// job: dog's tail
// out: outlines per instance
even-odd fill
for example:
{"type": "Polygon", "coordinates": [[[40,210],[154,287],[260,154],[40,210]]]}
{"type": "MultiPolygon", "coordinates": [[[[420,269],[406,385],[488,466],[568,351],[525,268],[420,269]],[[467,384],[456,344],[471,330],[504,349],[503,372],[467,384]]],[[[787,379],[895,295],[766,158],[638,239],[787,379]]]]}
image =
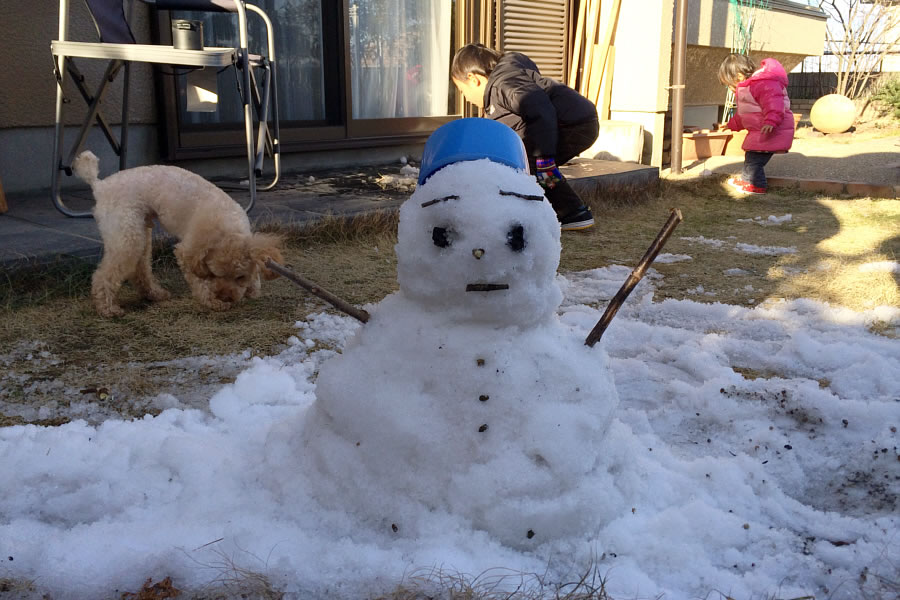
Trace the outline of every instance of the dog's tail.
{"type": "Polygon", "coordinates": [[[90,151],[84,151],[77,156],[73,162],[72,167],[74,174],[93,187],[99,180],[99,160],[97,156],[90,151]]]}

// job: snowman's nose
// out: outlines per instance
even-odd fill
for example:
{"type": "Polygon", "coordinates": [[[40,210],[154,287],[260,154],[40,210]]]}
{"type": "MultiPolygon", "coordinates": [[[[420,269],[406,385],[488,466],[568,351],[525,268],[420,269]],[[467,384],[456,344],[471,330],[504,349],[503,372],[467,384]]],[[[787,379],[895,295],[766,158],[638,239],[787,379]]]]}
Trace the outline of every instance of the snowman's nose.
{"type": "Polygon", "coordinates": [[[484,249],[478,248],[472,250],[472,252],[473,256],[477,259],[481,259],[482,257],[485,253],[484,249]]]}

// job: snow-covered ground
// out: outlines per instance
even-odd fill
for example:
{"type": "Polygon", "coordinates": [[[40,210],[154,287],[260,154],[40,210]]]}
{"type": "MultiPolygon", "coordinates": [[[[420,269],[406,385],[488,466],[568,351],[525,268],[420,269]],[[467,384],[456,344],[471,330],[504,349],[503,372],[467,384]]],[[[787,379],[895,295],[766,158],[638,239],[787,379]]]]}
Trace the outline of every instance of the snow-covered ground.
{"type": "MultiPolygon", "coordinates": [[[[647,274],[594,348],[583,343],[631,269],[617,266],[558,276],[560,233],[556,215],[523,164],[469,159],[423,164],[416,190],[400,210],[397,251],[400,291],[367,308],[372,317],[366,324],[328,313],[312,314],[276,357],[223,357],[226,367],[246,361],[234,382],[215,387],[207,403],[173,393],[151,401],[162,413],[134,420],[76,421],[57,427],[0,427],[0,578],[29,581],[56,600],[117,598],[167,576],[178,589],[196,590],[250,573],[262,575],[287,598],[371,598],[405,586],[470,581],[495,594],[554,589],[594,570],[611,598],[894,598],[900,581],[899,507],[900,341],[872,331],[900,328],[900,307],[880,307],[861,313],[806,300],[763,302],[752,308],[687,300],[653,301],[655,270],[647,274]]],[[[776,256],[797,250],[698,237],[681,238],[706,250],[776,256]]],[[[664,261],[690,261],[690,254],[666,254],[664,261]]],[[[878,263],[878,272],[896,271],[894,265],[878,263]]]]}
{"type": "MultiPolygon", "coordinates": [[[[652,271],[619,313],[601,341],[615,377],[619,404],[605,441],[610,455],[583,484],[593,488],[601,526],[524,550],[505,546],[463,517],[441,510],[424,510],[417,537],[315,500],[316,485],[301,468],[293,441],[315,397],[315,373],[361,325],[349,317],[320,313],[301,323],[288,349],[276,356],[252,359],[233,384],[223,385],[210,399],[210,412],[180,406],[177,396],[163,400],[173,407],[156,416],[133,421],[109,420],[96,427],[78,421],[55,428],[19,426],[0,429],[0,578],[28,579],[57,598],[105,598],[170,575],[177,588],[197,588],[222,577],[222,562],[265,575],[289,597],[366,597],[388,591],[412,574],[431,570],[485,576],[494,584],[514,588],[530,572],[550,583],[572,581],[594,561],[612,598],[766,597],[893,598],[900,575],[898,427],[900,423],[900,341],[871,333],[866,325],[875,320],[900,324],[900,310],[886,307],[859,313],[807,300],[766,303],[752,308],[671,300],[654,303],[652,271]]],[[[630,270],[614,266],[558,278],[566,296],[560,311],[562,324],[577,333],[590,331],[601,312],[586,305],[611,298],[630,270]]],[[[371,497],[377,490],[359,488],[357,502],[389,503],[392,499],[371,497]]]]}

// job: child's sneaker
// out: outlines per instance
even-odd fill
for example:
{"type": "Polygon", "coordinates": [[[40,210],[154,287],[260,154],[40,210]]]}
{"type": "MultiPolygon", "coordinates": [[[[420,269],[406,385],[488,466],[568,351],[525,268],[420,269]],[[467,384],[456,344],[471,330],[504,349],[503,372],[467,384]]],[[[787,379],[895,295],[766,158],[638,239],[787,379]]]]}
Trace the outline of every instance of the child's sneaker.
{"type": "Polygon", "coordinates": [[[739,191],[743,191],[743,187],[746,183],[741,178],[737,177],[732,177],[727,180],[727,184],[732,187],[739,191]]]}
{"type": "Polygon", "coordinates": [[[587,229],[594,225],[594,220],[591,211],[585,206],[582,207],[560,219],[561,227],[561,231],[570,231],[587,229]]]}
{"type": "Polygon", "coordinates": [[[741,193],[752,194],[766,194],[768,188],[756,186],[737,177],[728,179],[727,183],[741,193]]]}
{"type": "Polygon", "coordinates": [[[763,187],[756,186],[748,182],[744,182],[742,189],[744,193],[753,194],[767,194],[767,188],[763,187]]]}

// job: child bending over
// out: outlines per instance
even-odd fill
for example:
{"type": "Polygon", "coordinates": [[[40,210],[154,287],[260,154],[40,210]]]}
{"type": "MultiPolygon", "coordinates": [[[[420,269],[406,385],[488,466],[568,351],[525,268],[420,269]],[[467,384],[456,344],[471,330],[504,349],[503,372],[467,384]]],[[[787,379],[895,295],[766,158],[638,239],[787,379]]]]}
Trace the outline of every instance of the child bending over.
{"type": "Polygon", "coordinates": [[[748,56],[734,53],[729,55],[719,67],[718,74],[719,81],[733,90],[736,98],[736,114],[728,121],[727,128],[736,131],[747,129],[748,133],[742,145],[745,155],[743,170],[740,178],[730,178],[727,183],[742,193],[763,194],[767,193],[767,183],[764,168],[774,154],[786,152],[791,148],[794,132],[794,120],[786,90],[788,82],[786,71],[777,60],[770,58],[762,59],[759,69],[748,56]]]}
{"type": "Polygon", "coordinates": [[[594,223],[592,213],[557,168],[591,146],[598,137],[599,127],[596,106],[570,87],[541,75],[535,63],[524,54],[516,52],[500,53],[481,44],[468,44],[457,51],[452,62],[451,76],[454,83],[468,101],[484,110],[484,117],[508,124],[522,139],[529,158],[531,170],[557,214],[562,230],[576,230],[590,228],[594,223]]]}

